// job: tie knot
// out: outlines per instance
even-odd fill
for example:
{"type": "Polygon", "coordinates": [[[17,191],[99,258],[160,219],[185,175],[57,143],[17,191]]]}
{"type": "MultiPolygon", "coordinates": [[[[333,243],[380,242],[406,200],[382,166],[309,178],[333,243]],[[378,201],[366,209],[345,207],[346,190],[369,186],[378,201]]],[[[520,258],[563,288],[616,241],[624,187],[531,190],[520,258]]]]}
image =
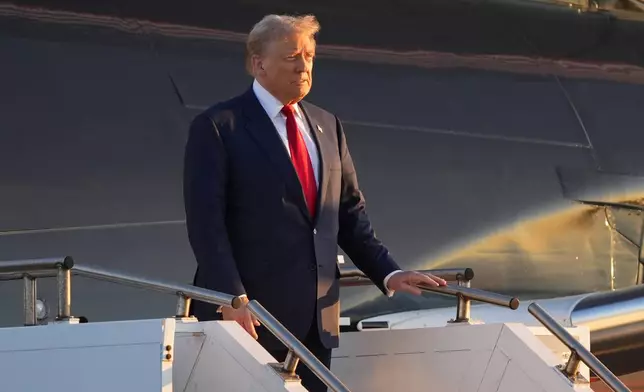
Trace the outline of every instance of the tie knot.
{"type": "Polygon", "coordinates": [[[285,116],[289,117],[294,115],[294,109],[292,105],[284,105],[281,111],[285,116]]]}

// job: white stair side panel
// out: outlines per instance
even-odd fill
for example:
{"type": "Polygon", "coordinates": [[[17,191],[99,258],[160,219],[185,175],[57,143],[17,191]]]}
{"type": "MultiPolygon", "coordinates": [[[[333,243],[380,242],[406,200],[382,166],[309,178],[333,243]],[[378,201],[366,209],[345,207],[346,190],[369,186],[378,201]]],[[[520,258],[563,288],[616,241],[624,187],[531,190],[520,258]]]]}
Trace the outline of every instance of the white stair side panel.
{"type": "Polygon", "coordinates": [[[510,357],[505,354],[500,350],[495,350],[492,354],[490,360],[486,366],[486,370],[479,387],[471,390],[478,392],[497,392],[500,386],[511,360],[510,357]]]}
{"type": "Polygon", "coordinates": [[[162,374],[162,356],[165,345],[173,345],[173,339],[174,319],[159,319],[116,322],[75,324],[57,324],[41,326],[9,328],[0,328],[0,375],[3,391],[22,392],[46,391],[51,392],[67,392],[71,390],[99,392],[116,392],[125,391],[152,392],[171,391],[172,381],[171,374],[162,374]],[[165,335],[166,328],[169,333],[165,335]]]}
{"type": "Polygon", "coordinates": [[[175,362],[173,368],[173,378],[174,392],[181,392],[185,391],[198,357],[206,340],[206,336],[201,325],[197,324],[193,324],[195,327],[189,332],[178,323],[175,339],[175,362]]]}
{"type": "Polygon", "coordinates": [[[501,390],[516,392],[556,392],[589,391],[587,385],[575,386],[554,367],[560,362],[560,358],[523,324],[493,324],[471,325],[463,324],[439,327],[399,330],[377,330],[342,334],[339,348],[333,351],[332,370],[353,392],[399,391],[412,392],[497,392],[501,390]]]}
{"type": "Polygon", "coordinates": [[[383,391],[428,392],[432,391],[451,392],[465,392],[476,391],[484,375],[503,326],[499,324],[474,326],[466,325],[455,325],[446,327],[397,330],[379,330],[343,333],[340,342],[340,347],[334,350],[331,369],[343,381],[352,392],[383,391]]]}
{"type": "MultiPolygon", "coordinates": [[[[210,392],[214,391],[237,392],[272,392],[277,391],[300,392],[306,391],[299,381],[287,383],[268,365],[277,361],[237,323],[232,321],[209,321],[196,323],[177,324],[176,349],[177,355],[174,368],[174,378],[178,380],[180,385],[185,385],[185,389],[177,389],[173,392],[210,392]],[[197,356],[187,353],[196,347],[200,348],[197,356]]],[[[297,367],[306,365],[300,363],[297,367]]]]}
{"type": "Polygon", "coordinates": [[[511,323],[506,323],[496,348],[511,358],[508,369],[505,373],[501,385],[506,385],[510,382],[514,383],[514,390],[525,390],[528,385],[537,385],[545,391],[549,392],[590,390],[588,385],[575,385],[564,376],[556,367],[560,362],[559,357],[523,324],[511,323]],[[525,377],[517,380],[516,374],[509,374],[516,369],[521,369],[525,377]]]}
{"type": "MultiPolygon", "coordinates": [[[[496,389],[493,390],[496,392],[516,392],[525,390],[529,390],[533,392],[552,392],[540,385],[527,374],[525,373],[523,368],[514,361],[510,361],[507,365],[503,374],[503,378],[496,389]]],[[[556,389],[557,391],[562,389],[556,389]]]]}

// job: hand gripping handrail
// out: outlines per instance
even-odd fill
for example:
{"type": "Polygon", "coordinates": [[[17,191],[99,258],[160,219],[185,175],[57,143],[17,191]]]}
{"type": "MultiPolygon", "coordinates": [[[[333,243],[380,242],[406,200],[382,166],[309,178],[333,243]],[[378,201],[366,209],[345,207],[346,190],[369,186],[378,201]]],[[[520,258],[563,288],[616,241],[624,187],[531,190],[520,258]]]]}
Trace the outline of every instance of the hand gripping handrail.
{"type": "Polygon", "coordinates": [[[584,363],[605,383],[615,392],[630,392],[630,390],[600,361],[549,314],[540,306],[536,303],[531,303],[528,307],[528,311],[565,345],[571,350],[571,355],[567,363],[559,368],[570,380],[576,380],[577,372],[580,362],[584,363]]]}
{"type": "MultiPolygon", "coordinates": [[[[470,319],[470,310],[471,300],[474,300],[505,307],[515,310],[518,308],[520,302],[518,298],[503,295],[478,289],[470,288],[470,282],[474,275],[472,268],[454,268],[452,269],[420,270],[415,271],[425,274],[431,274],[447,281],[458,281],[457,285],[438,286],[440,287],[421,285],[417,287],[424,291],[429,291],[441,294],[455,296],[458,298],[457,307],[457,317],[451,322],[468,322],[470,319]]],[[[343,267],[340,271],[340,282],[341,286],[361,286],[373,284],[366,276],[363,272],[354,267],[343,267]]]]}
{"type": "MultiPolygon", "coordinates": [[[[474,271],[470,268],[453,268],[451,269],[417,270],[417,272],[434,275],[447,281],[469,282],[474,276],[474,271]]],[[[340,269],[340,284],[344,287],[362,286],[373,285],[372,281],[361,271],[355,267],[344,267],[340,269]]]]}
{"type": "MultiPolygon", "coordinates": [[[[75,264],[71,257],[0,262],[0,280],[24,279],[25,285],[25,325],[36,325],[36,278],[57,276],[58,285],[58,310],[57,321],[72,320],[71,311],[71,274],[105,281],[177,295],[179,297],[176,317],[188,317],[189,301],[193,299],[212,304],[237,308],[242,307],[243,301],[240,297],[188,285],[175,284],[159,280],[146,278],[124,273],[110,271],[96,267],[75,264]]],[[[292,377],[299,360],[303,361],[308,368],[333,391],[342,392],[351,392],[348,388],[327,368],[288,330],[255,299],[246,304],[251,313],[288,348],[288,355],[282,367],[277,370],[292,377]]]]}

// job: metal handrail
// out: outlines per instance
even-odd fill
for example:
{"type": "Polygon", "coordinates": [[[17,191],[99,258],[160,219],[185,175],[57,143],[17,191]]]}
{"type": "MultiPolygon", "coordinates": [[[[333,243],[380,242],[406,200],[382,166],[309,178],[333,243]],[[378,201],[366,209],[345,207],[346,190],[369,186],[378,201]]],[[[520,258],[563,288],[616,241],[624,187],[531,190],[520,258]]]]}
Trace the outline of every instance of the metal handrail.
{"type": "Polygon", "coordinates": [[[518,309],[520,302],[518,298],[468,287],[459,284],[458,286],[451,285],[441,286],[433,286],[421,285],[417,286],[422,290],[447,295],[456,296],[458,300],[456,310],[457,314],[455,319],[450,321],[454,323],[469,322],[471,309],[471,300],[474,300],[508,308],[514,310],[518,309]]]}
{"type": "MultiPolygon", "coordinates": [[[[446,295],[456,296],[458,298],[457,307],[457,314],[455,319],[450,321],[454,323],[465,322],[469,322],[470,318],[471,300],[483,302],[509,308],[515,311],[519,306],[520,302],[518,298],[503,295],[474,288],[470,288],[470,282],[474,276],[474,271],[470,268],[455,268],[451,269],[419,270],[415,271],[426,274],[431,274],[447,281],[458,281],[457,285],[437,286],[418,285],[421,290],[433,292],[446,295]]],[[[361,271],[354,267],[344,267],[340,269],[340,285],[345,287],[362,286],[373,284],[371,280],[361,271]]]]}
{"type": "Polygon", "coordinates": [[[140,288],[148,289],[191,299],[222,306],[229,306],[235,309],[239,308],[243,305],[243,301],[240,297],[218,292],[189,285],[176,284],[160,280],[146,278],[124,273],[110,271],[97,267],[82,265],[75,265],[73,269],[74,275],[82,276],[94,279],[140,288]]]}
{"type": "MultiPolygon", "coordinates": [[[[71,320],[71,274],[77,275],[100,280],[177,295],[179,298],[176,317],[188,317],[189,300],[194,299],[211,304],[240,308],[244,302],[240,297],[188,285],[176,284],[107,270],[95,267],[75,264],[71,257],[58,258],[3,262],[0,262],[0,280],[23,279],[25,283],[25,325],[36,325],[36,300],[35,281],[37,277],[46,277],[57,276],[58,284],[58,312],[57,321],[71,320]]],[[[279,371],[293,377],[299,359],[332,390],[339,392],[351,392],[348,388],[287,329],[256,300],[251,300],[246,306],[257,319],[290,350],[283,365],[279,371]]]]}
{"type": "MultiPolygon", "coordinates": [[[[474,271],[470,268],[453,268],[451,269],[418,270],[417,272],[434,275],[447,281],[455,281],[464,282],[472,280],[474,276],[474,271]]],[[[371,280],[367,277],[365,273],[355,267],[344,267],[340,269],[340,285],[344,287],[365,286],[373,284],[371,280]]]]}
{"type": "Polygon", "coordinates": [[[520,302],[518,298],[487,291],[479,289],[461,286],[450,285],[442,286],[435,286],[419,285],[418,287],[423,290],[448,295],[467,298],[473,300],[487,303],[516,310],[519,306],[520,302]]]}
{"type": "Polygon", "coordinates": [[[260,320],[269,331],[280,340],[283,344],[289,348],[289,352],[285,361],[285,371],[293,373],[297,364],[297,358],[303,359],[305,363],[308,361],[307,365],[310,370],[333,391],[343,391],[350,392],[348,388],[327,368],[300,342],[271,314],[256,300],[250,300],[247,307],[255,317],[260,320]]]}
{"type": "Polygon", "coordinates": [[[576,339],[561,325],[544,309],[536,303],[532,302],[528,307],[528,311],[565,345],[571,350],[570,358],[564,366],[558,368],[571,380],[576,380],[578,368],[580,364],[580,361],[587,365],[595,374],[615,392],[630,392],[630,389],[616,376],[584,346],[576,339]]]}
{"type": "Polygon", "coordinates": [[[67,269],[73,268],[74,262],[73,258],[68,256],[66,257],[45,258],[39,259],[17,260],[4,261],[0,262],[0,280],[13,280],[12,278],[8,279],[2,279],[2,275],[19,276],[14,279],[21,279],[24,273],[32,272],[36,273],[45,272],[54,277],[59,265],[67,269]]]}
{"type": "MultiPolygon", "coordinates": [[[[51,269],[49,270],[39,270],[20,272],[0,272],[0,281],[5,281],[20,280],[27,276],[33,279],[52,278],[57,276],[57,269],[51,269]]],[[[5,262],[0,261],[0,265],[5,262]]]]}

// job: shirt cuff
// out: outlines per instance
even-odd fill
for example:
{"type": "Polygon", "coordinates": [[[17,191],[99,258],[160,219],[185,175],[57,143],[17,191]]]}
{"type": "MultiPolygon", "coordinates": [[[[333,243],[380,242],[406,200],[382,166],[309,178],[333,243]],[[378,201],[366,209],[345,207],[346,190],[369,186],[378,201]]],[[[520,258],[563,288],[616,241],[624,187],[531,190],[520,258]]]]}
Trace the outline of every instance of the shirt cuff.
{"type": "Polygon", "coordinates": [[[397,273],[402,272],[401,270],[396,270],[392,272],[385,277],[383,282],[387,297],[389,297],[393,296],[394,292],[388,288],[387,284],[390,278],[397,273]]]}

